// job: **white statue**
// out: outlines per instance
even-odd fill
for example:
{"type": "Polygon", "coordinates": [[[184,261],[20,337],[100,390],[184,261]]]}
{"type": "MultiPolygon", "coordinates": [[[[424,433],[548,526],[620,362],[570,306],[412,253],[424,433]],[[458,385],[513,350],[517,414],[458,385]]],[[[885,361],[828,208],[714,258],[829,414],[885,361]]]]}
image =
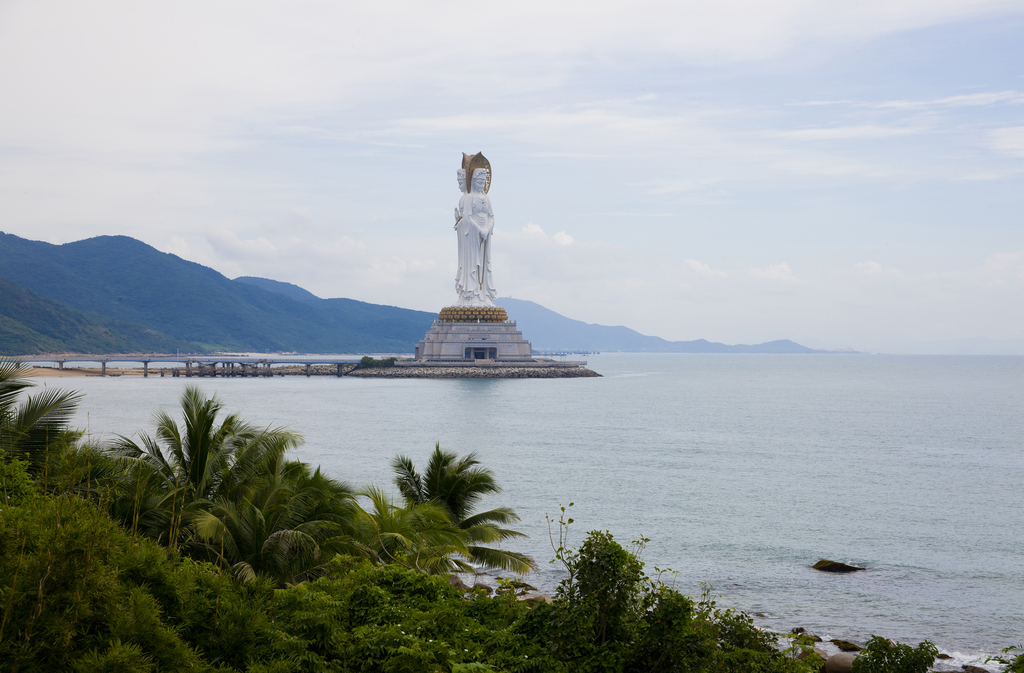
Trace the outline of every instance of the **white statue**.
{"type": "MultiPolygon", "coordinates": [[[[488,168],[474,166],[470,164],[469,168],[459,169],[458,176],[463,195],[455,212],[456,223],[455,227],[458,239],[458,272],[456,278],[456,290],[459,296],[456,306],[483,307],[493,307],[497,293],[491,276],[490,253],[490,244],[494,223],[492,207],[486,192],[490,181],[490,172],[488,168]],[[470,191],[466,194],[467,170],[470,184],[470,191]]],[[[479,157],[484,161],[482,154],[467,159],[479,157]]]]}

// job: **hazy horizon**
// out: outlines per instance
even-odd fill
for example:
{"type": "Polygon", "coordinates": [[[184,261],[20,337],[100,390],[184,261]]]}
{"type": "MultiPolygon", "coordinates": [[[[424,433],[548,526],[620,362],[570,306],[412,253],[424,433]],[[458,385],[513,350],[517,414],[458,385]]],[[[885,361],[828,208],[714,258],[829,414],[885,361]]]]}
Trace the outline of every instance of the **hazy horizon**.
{"type": "Polygon", "coordinates": [[[922,344],[1017,343],[1024,335],[1024,192],[1019,184],[1024,167],[1024,5],[1005,1],[869,1],[846,7],[795,0],[777,2],[556,4],[525,1],[508,7],[402,3],[353,8],[324,2],[219,4],[181,2],[174,9],[117,2],[14,2],[0,4],[0,207],[6,215],[0,229],[28,238],[63,243],[104,234],[125,234],[233,277],[249,275],[293,283],[316,294],[433,311],[454,298],[455,250],[451,213],[458,200],[454,177],[462,152],[483,151],[494,167],[494,279],[500,295],[529,299],[573,319],[636,330],[672,341],[703,339],[733,344],[789,339],[814,348],[896,352],[922,344]]]}

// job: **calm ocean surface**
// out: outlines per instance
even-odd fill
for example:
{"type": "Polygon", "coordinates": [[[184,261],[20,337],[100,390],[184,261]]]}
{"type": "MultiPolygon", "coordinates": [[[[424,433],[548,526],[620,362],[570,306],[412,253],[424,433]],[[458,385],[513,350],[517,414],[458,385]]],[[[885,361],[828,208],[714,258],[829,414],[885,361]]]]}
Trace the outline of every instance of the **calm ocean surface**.
{"type": "Polygon", "coordinates": [[[575,543],[590,529],[608,529],[624,544],[641,535],[651,538],[645,561],[678,571],[677,586],[695,596],[701,582],[712,582],[722,604],[759,614],[756,624],[785,632],[798,625],[821,635],[863,641],[872,633],[911,643],[930,638],[942,651],[972,656],[1024,641],[1024,357],[817,355],[611,355],[590,356],[589,363],[605,378],[552,380],[375,380],[291,377],[269,379],[81,378],[39,380],[86,393],[77,420],[95,439],[152,428],[151,416],[159,407],[173,409],[186,381],[221,395],[228,409],[262,424],[285,425],[304,434],[307,444],[294,455],[354,484],[390,484],[389,459],[403,452],[422,465],[435,442],[461,453],[476,451],[506,490],[486,504],[514,506],[530,539],[512,547],[534,555],[543,568],[531,582],[549,590],[557,583],[544,517],[571,500],[575,543]],[[838,577],[808,568],[821,557],[867,566],[867,571],[838,577]]]}

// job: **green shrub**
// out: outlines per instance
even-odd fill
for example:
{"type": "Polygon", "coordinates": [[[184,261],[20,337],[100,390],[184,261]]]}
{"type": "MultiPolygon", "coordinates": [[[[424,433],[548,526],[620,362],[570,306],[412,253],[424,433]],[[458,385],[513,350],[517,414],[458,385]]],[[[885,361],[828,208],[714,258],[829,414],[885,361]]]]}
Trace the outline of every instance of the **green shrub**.
{"type": "MultiPolygon", "coordinates": [[[[0,577],[4,577],[2,601],[4,611],[0,633],[0,660],[10,661],[20,670],[62,670],[81,666],[113,671],[134,666],[142,670],[209,669],[165,620],[163,604],[144,586],[122,576],[122,569],[156,561],[150,572],[153,579],[173,565],[164,551],[147,542],[134,540],[92,504],[74,497],[39,496],[30,503],[0,510],[0,577]],[[139,552],[139,546],[151,548],[139,552]]],[[[174,589],[159,588],[166,596],[175,594],[174,589]]]]}
{"type": "Polygon", "coordinates": [[[937,648],[928,641],[924,641],[914,648],[908,645],[896,643],[878,636],[872,636],[853,663],[853,673],[925,673],[929,670],[938,654],[937,648]]]}
{"type": "MultiPolygon", "coordinates": [[[[647,539],[636,540],[631,551],[620,546],[608,532],[592,531],[577,550],[565,546],[566,535],[562,529],[555,557],[566,566],[568,577],[560,584],[553,605],[535,607],[523,622],[525,632],[535,638],[545,638],[551,655],[569,671],[631,673],[643,671],[675,672],[770,673],[811,673],[810,664],[785,657],[777,648],[775,636],[756,628],[750,617],[741,612],[716,607],[708,586],[698,603],[645,575],[640,557],[647,539]]],[[[564,510],[560,527],[564,529],[573,521],[564,519],[564,510]]]]}
{"type": "Polygon", "coordinates": [[[1020,650],[1024,650],[1024,645],[1018,645],[1007,647],[1002,650],[1000,655],[988,657],[984,663],[994,662],[1002,663],[1005,667],[1003,673],[1024,673],[1024,651],[1012,657],[1009,656],[1015,651],[1020,650]]]}
{"type": "Polygon", "coordinates": [[[374,358],[371,356],[363,356],[360,361],[358,368],[382,368],[393,367],[397,359],[394,357],[384,358],[379,360],[374,358]]]}
{"type": "Polygon", "coordinates": [[[0,449],[0,505],[11,506],[17,505],[27,498],[31,496],[35,489],[35,485],[28,471],[28,466],[26,462],[8,458],[10,457],[0,449]]]}

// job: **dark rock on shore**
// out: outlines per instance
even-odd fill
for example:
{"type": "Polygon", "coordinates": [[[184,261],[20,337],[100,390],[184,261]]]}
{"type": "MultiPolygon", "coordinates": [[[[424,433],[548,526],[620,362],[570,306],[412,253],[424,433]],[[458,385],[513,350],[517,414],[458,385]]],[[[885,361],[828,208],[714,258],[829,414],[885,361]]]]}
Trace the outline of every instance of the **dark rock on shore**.
{"type": "Polygon", "coordinates": [[[805,637],[810,639],[814,642],[823,642],[821,637],[811,633],[809,633],[802,627],[794,627],[790,632],[790,634],[795,635],[804,635],[805,637]]]}
{"type": "Polygon", "coordinates": [[[859,652],[862,648],[854,643],[847,641],[839,639],[832,639],[830,642],[837,646],[838,648],[844,652],[859,652]]]}
{"type": "Polygon", "coordinates": [[[824,667],[824,663],[828,661],[829,655],[825,652],[817,647],[812,650],[805,651],[796,656],[798,660],[804,660],[809,658],[813,655],[817,655],[823,663],[822,668],[824,667]]]}
{"type": "Polygon", "coordinates": [[[518,596],[516,600],[524,602],[528,605],[532,606],[542,602],[549,604],[553,602],[551,596],[548,594],[535,591],[529,591],[519,596],[518,596]]]}
{"type": "Polygon", "coordinates": [[[821,559],[811,567],[819,571],[838,573],[846,573],[864,570],[865,568],[850,565],[825,559],[821,559]]]}

